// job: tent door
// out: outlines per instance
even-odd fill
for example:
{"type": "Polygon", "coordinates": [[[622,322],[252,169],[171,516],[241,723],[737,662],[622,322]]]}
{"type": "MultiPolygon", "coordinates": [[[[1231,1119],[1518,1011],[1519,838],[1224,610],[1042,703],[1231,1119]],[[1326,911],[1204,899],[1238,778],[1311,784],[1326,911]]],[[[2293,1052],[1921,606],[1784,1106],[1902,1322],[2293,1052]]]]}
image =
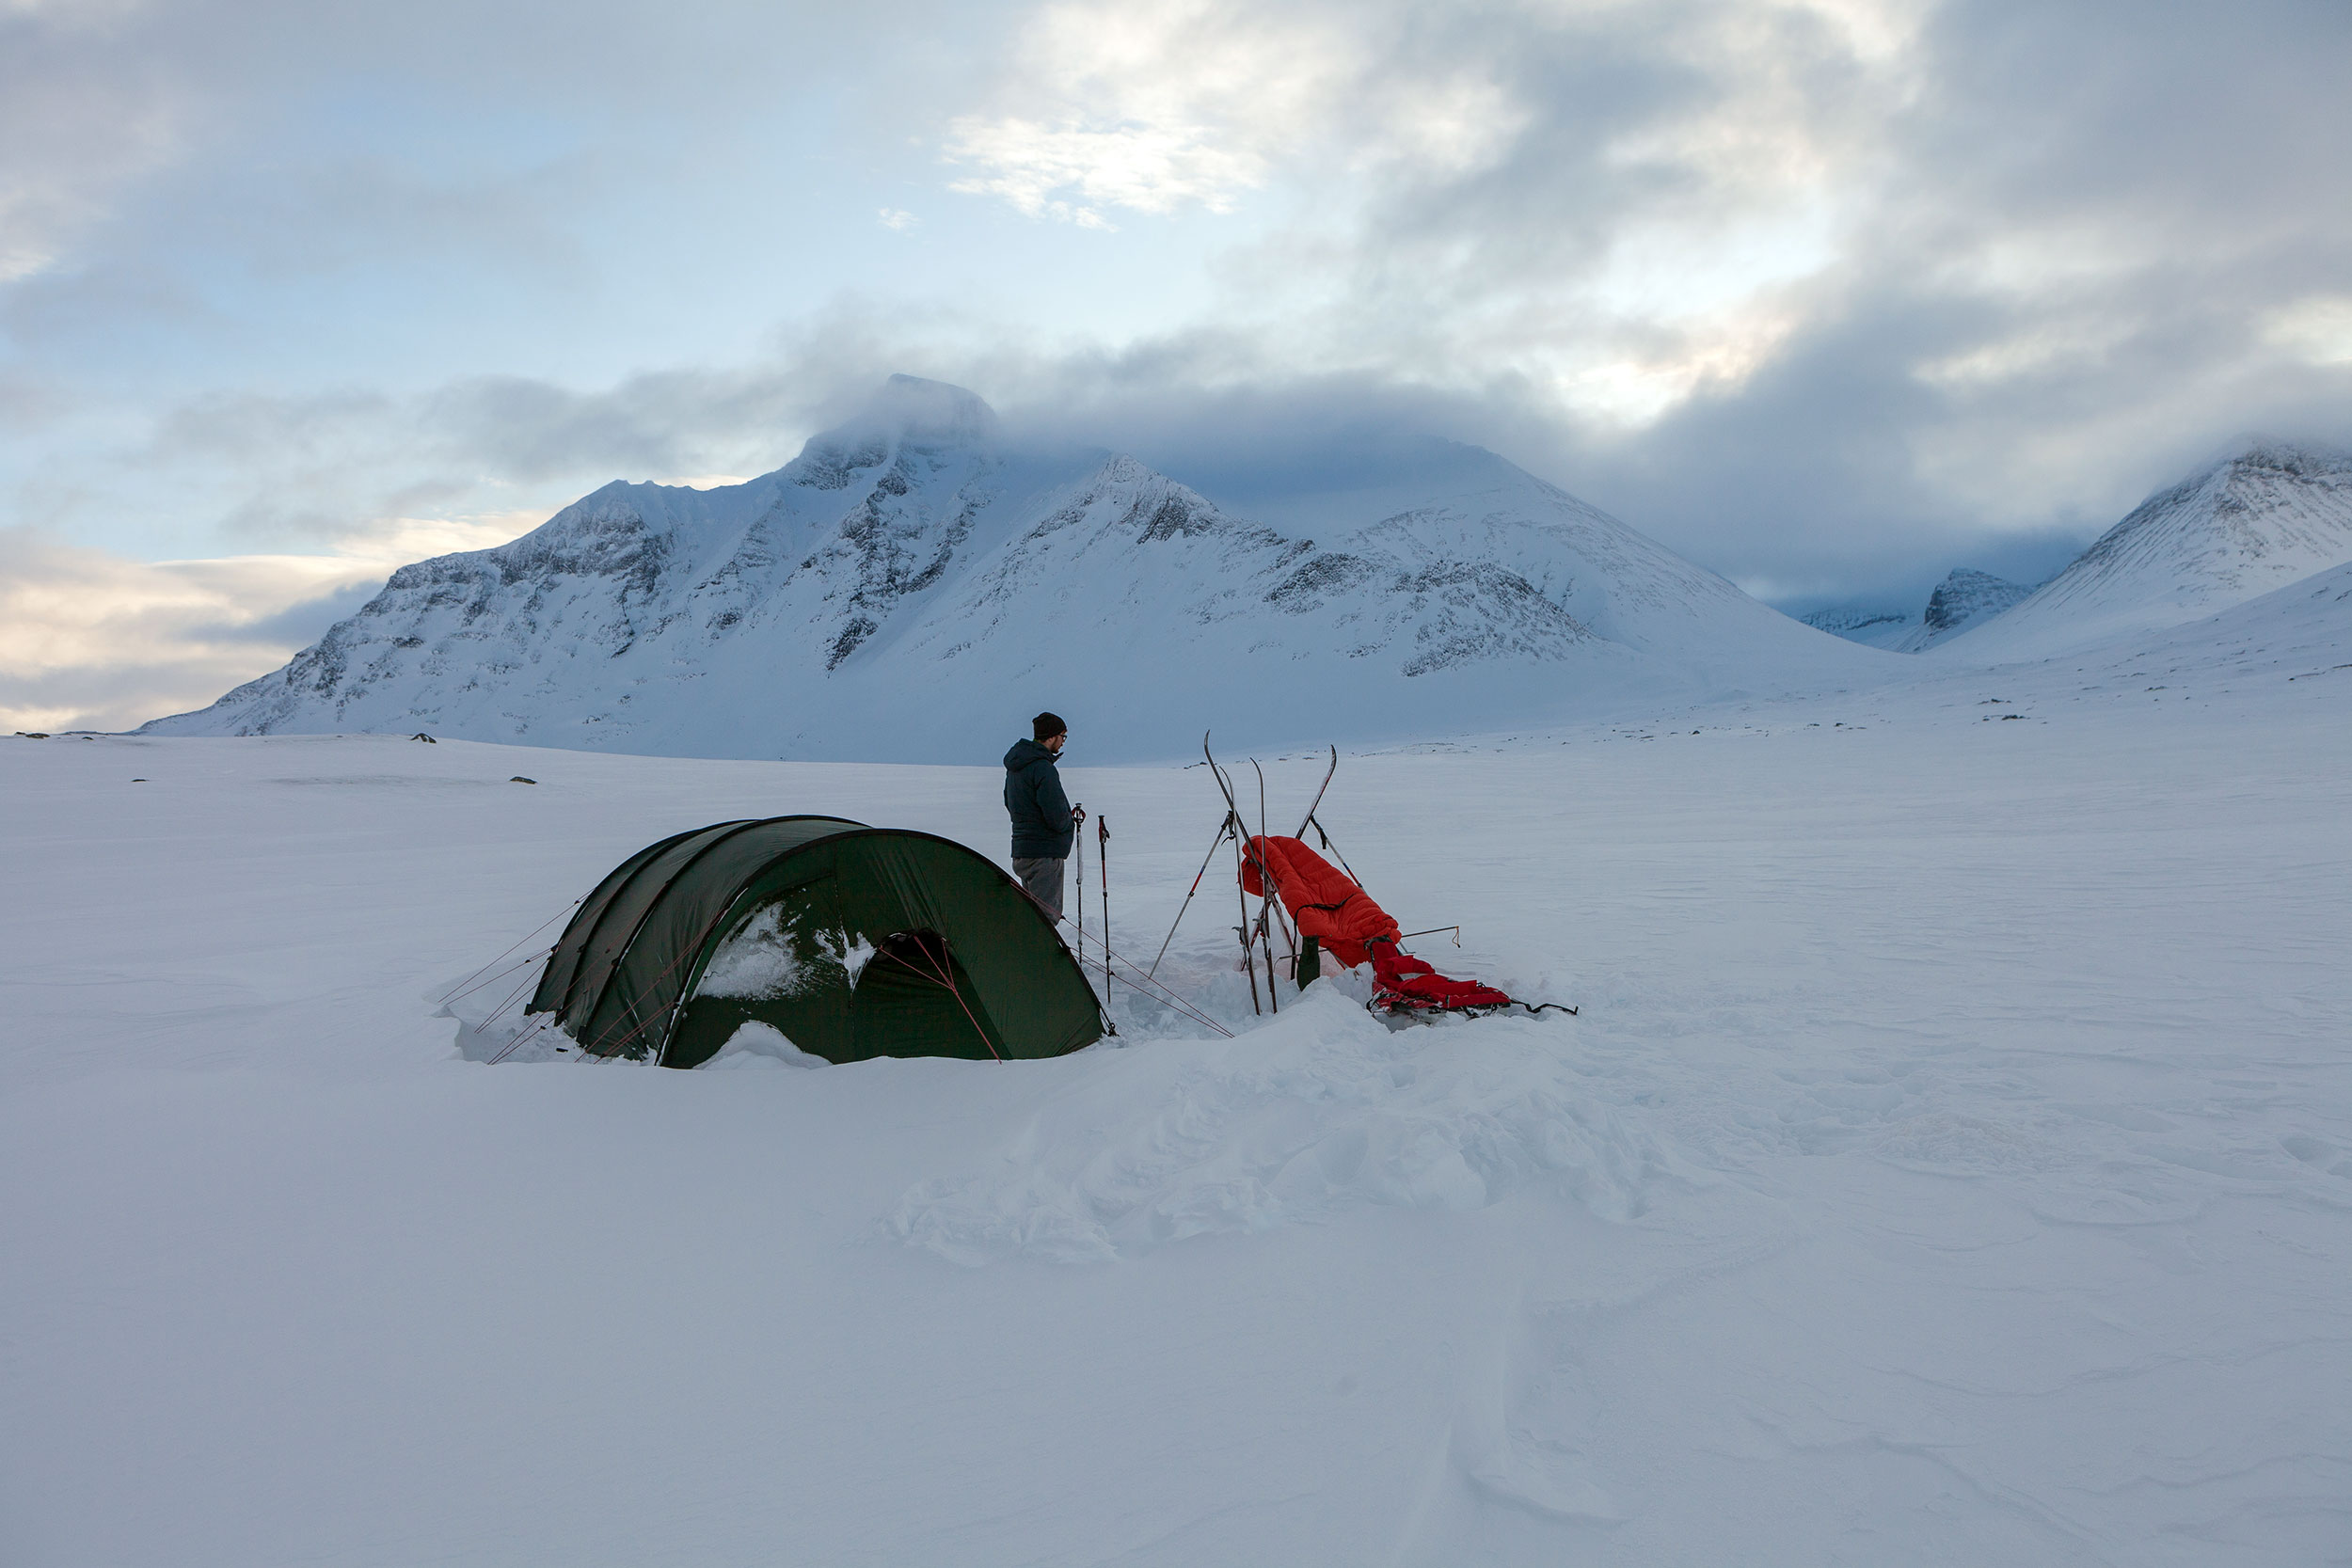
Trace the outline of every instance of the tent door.
{"type": "Polygon", "coordinates": [[[852,1047],[858,1059],[885,1054],[930,1054],[988,1060],[1007,1056],[1006,1049],[966,974],[943,935],[933,929],[897,932],[882,940],[859,975],[850,1007],[852,1047]]]}

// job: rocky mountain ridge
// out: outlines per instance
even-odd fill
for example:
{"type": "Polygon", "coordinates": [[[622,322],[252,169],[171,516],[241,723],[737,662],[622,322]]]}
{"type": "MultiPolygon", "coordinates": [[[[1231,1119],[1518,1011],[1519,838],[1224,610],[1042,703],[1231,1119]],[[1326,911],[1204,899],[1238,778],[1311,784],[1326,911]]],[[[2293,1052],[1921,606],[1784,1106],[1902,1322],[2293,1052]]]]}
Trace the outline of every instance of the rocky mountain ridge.
{"type": "Polygon", "coordinates": [[[1410,735],[1458,724],[1510,722],[1748,681],[1851,677],[1871,657],[1800,626],[1597,510],[1478,449],[1433,441],[1382,494],[1338,497],[1310,529],[1248,519],[1129,456],[1038,452],[1006,444],[987,405],[961,388],[895,376],[873,405],[768,476],[710,492],[622,482],[603,486],[513,544],[404,566],[376,597],[289,663],[199,712],[155,721],[150,733],[206,734],[426,730],[490,740],[687,754],[969,760],[1038,708],[1051,706],[1087,726],[1099,754],[1171,755],[1212,722],[1246,736],[1410,735]]]}

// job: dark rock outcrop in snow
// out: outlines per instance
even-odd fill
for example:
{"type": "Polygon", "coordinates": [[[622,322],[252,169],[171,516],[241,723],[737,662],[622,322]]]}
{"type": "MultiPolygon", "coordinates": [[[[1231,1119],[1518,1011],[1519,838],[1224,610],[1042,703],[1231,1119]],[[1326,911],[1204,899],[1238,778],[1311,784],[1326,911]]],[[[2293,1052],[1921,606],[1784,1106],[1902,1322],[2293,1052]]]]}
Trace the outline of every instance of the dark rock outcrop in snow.
{"type": "Polygon", "coordinates": [[[2032,586],[2017,583],[1970,568],[1956,568],[1932,591],[1922,618],[1922,626],[1932,639],[1949,635],[1969,625],[2010,609],[2034,592],[2032,586]]]}

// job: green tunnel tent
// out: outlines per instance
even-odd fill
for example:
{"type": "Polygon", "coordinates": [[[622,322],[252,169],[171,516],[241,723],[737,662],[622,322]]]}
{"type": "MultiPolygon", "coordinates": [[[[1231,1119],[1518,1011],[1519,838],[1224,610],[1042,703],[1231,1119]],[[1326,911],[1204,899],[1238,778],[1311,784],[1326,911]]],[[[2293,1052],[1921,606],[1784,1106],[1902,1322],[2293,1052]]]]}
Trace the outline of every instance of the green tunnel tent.
{"type": "Polygon", "coordinates": [[[1104,1032],[1098,999],[1042,910],[1002,870],[977,852],[944,837],[805,816],[723,822],[660,841],[627,859],[587,895],[550,954],[529,1011],[547,1015],[586,1053],[691,1069],[708,1060],[747,1022],[771,1025],[801,1050],[840,1063],[888,1055],[1010,1059],[1057,1056],[1093,1042],[1104,1032]]]}

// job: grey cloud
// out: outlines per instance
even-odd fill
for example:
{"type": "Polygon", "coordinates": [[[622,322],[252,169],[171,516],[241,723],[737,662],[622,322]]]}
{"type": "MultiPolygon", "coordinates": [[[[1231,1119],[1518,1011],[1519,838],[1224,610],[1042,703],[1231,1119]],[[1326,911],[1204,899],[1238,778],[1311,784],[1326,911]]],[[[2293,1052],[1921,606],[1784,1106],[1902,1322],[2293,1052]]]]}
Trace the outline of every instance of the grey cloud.
{"type": "MultiPolygon", "coordinates": [[[[2147,492],[2217,449],[2221,436],[2153,443],[2137,464],[2110,463],[2096,499],[2072,507],[2029,490],[1998,513],[1923,479],[1914,451],[1918,432],[1953,420],[1952,399],[1906,373],[1915,358],[1974,340],[1967,308],[1937,313],[1899,298],[1859,303],[1804,333],[1742,387],[1697,397],[1639,434],[1595,433],[1560,420],[1534,388],[1507,378],[1458,391],[1370,372],[1299,374],[1248,339],[1206,332],[1146,341],[1120,353],[1058,354],[980,333],[959,347],[875,308],[845,309],[742,368],[651,373],[589,392],[526,378],[470,378],[406,401],[358,394],[310,399],[206,399],[175,416],[150,460],[182,464],[226,452],[244,454],[239,473],[268,482],[226,512],[239,537],[335,539],[379,516],[492,509],[487,483],[530,488],[557,505],[610,479],[768,470],[791,457],[805,435],[843,414],[894,369],[968,384],[996,404],[1020,440],[1124,450],[1240,508],[1303,489],[1361,483],[1419,436],[1434,435],[1487,446],[1649,531],[1701,562],[1793,607],[1857,597],[1906,605],[1961,563],[2024,579],[2045,576],[2147,492]]],[[[1982,438],[2025,440],[2038,419],[2063,424],[2082,388],[2054,388],[2003,417],[1982,438]]],[[[2231,427],[2312,435],[2287,420],[2252,418],[2231,427]]]]}
{"type": "Polygon", "coordinates": [[[365,564],[264,557],[197,562],[149,563],[75,546],[22,529],[0,528],[0,727],[11,729],[122,728],[163,713],[199,705],[280,662],[309,639],[303,630],[349,600],[349,589],[378,576],[365,564]]]}
{"type": "MultiPolygon", "coordinates": [[[[787,461],[803,436],[867,394],[886,371],[923,356],[871,309],[849,304],[820,314],[746,366],[646,372],[602,389],[580,389],[529,376],[466,377],[406,397],[357,388],[298,394],[214,393],[188,399],[165,412],[149,437],[124,456],[124,468],[153,483],[213,496],[212,515],[225,540],[243,547],[314,545],[344,539],[389,516],[497,513],[534,506],[547,511],[613,478],[656,479],[721,472],[759,473],[787,461]]],[[[78,496],[72,503],[86,510],[100,501],[78,496]]]]}
{"type": "MultiPolygon", "coordinates": [[[[1326,140],[1281,178],[1354,192],[1341,209],[1286,187],[1295,221],[1222,264],[1233,295],[1196,327],[1108,347],[1041,348],[1025,329],[906,300],[848,302],[794,318],[743,364],[658,369],[589,389],[533,375],[467,376],[426,390],[213,395],[185,402],[129,460],[151,475],[187,475],[243,538],[324,538],[385,515],[558,503],[609,478],[761,470],[892,369],[965,382],[1038,436],[1121,447],[1215,491],[1266,494],[1378,461],[1404,433],[1424,431],[1489,445],[1716,569],[1789,598],[1915,594],[1956,563],[2018,575],[2095,531],[2239,431],[2352,436],[2352,366],[2310,363],[2264,338],[2270,314],[2312,293],[2344,292],[2352,240],[2352,14],[2341,3],[1942,5],[1907,47],[1874,56],[1820,12],[1710,0],[1593,8],[1293,6],[1360,32],[1371,57],[1326,140]],[[1753,363],[1709,378],[1649,422],[1612,423],[1567,406],[1518,350],[1531,339],[1664,362],[1702,346],[1714,326],[1620,310],[1589,291],[1642,225],[1679,225],[1702,261],[1741,218],[1770,213],[1811,158],[1836,170],[1830,255],[1760,301],[1780,325],[1753,363]],[[1460,168],[1407,157],[1350,172],[1409,86],[1449,73],[1495,84],[1521,119],[1494,156],[1460,168]]],[[[94,103],[149,103],[146,142],[69,117],[30,159],[48,191],[77,172],[126,197],[117,221],[147,238],[7,291],[7,332],[62,351],[129,314],[172,315],[193,337],[232,329],[142,260],[210,205],[206,245],[277,254],[281,275],[443,242],[469,266],[554,278],[566,263],[547,214],[627,177],[630,145],[690,148],[791,81],[886,40],[906,81],[860,110],[876,143],[935,134],[1013,30],[1016,9],[720,6],[681,12],[595,0],[548,27],[533,10],[468,3],[341,9],[278,0],[132,8],[108,28],[0,23],[0,105],[37,75],[91,86],[94,103]],[[487,114],[501,102],[546,127],[536,151],[502,166],[381,164],[350,148],[297,149],[162,193],[139,185],[158,154],[211,142],[254,149],[306,94],[374,114],[367,84],[401,83],[415,119],[487,114]]]]}
{"type": "Polygon", "coordinates": [[[49,424],[68,413],[74,401],[60,388],[29,376],[0,372],[0,421],[25,432],[49,424]]]}
{"type": "Polygon", "coordinates": [[[246,673],[256,660],[225,663],[169,648],[152,660],[97,668],[82,667],[24,674],[0,670],[0,720],[13,729],[37,729],[55,734],[76,730],[122,731],[165,714],[200,708],[252,674],[246,673]]]}
{"type": "Polygon", "coordinates": [[[593,107],[620,114],[644,105],[673,113],[727,108],[675,94],[772,80],[778,61],[924,24],[944,8],[919,0],[885,0],[853,13],[814,1],[719,0],[691,8],[650,7],[634,0],[578,0],[557,16],[539,7],[459,0],[419,0],[398,7],[323,7],[298,0],[151,0],[141,4],[50,6],[0,17],[0,33],[21,81],[183,83],[215,100],[251,101],[273,90],[312,92],[344,83],[356,89],[397,80],[467,92],[493,92],[508,102],[568,98],[586,90],[614,95],[593,107]]]}
{"type": "Polygon", "coordinates": [[[730,0],[678,8],[626,0],[582,0],[556,14],[540,6],[437,0],[397,6],[321,6],[302,0],[80,0],[28,8],[0,6],[0,338],[64,357],[110,348],[128,329],[203,327],[223,277],[265,279],[391,264],[487,272],[545,288],[578,281],[588,245],[572,228],[583,211],[626,212],[636,195],[707,159],[709,148],[767,139],[782,109],[829,96],[862,71],[892,78],[895,125],[869,115],[869,131],[903,142],[908,104],[935,101],[947,66],[929,41],[989,31],[1000,8],[896,0],[857,7],[730,0]],[[875,64],[876,45],[900,43],[889,66],[875,64]],[[211,276],[192,286],[191,261],[211,276]]]}
{"type": "MultiPolygon", "coordinates": [[[[1703,388],[1653,424],[1626,435],[1569,416],[1515,452],[1728,575],[1824,591],[1897,592],[1962,559],[2047,558],[2054,537],[2088,537],[2149,489],[2249,427],[2342,435],[2352,428],[2352,367],[2305,364],[2261,340],[2265,315],[2317,290],[2344,291],[2352,239],[2351,11],[2333,4],[2030,6],[1952,4],[1936,12],[1907,61],[1874,67],[1793,11],[1740,56],[1688,50],[1691,32],[1736,7],[1663,6],[1518,37],[1509,54],[1516,99],[1534,116],[1502,159],[1460,180],[1399,182],[1372,202],[1353,247],[1349,333],[1367,337],[1393,319],[1391,373],[1406,379],[1442,373],[1435,359],[1517,302],[1555,327],[1637,343],[1638,327],[1577,317],[1571,284],[1594,272],[1624,225],[1668,213],[1736,213],[1746,194],[1670,155],[1628,161],[1615,150],[1746,95],[1781,93],[1758,123],[1853,162],[1846,191],[1869,198],[1833,262],[1771,301],[1797,323],[1753,372],[1703,388]],[[1931,373],[1974,356],[1998,370],[1979,379],[1931,373]]],[[[1488,13],[1464,21],[1473,49],[1503,44],[1488,13]]]]}
{"type": "Polygon", "coordinates": [[[265,648],[304,648],[315,641],[336,623],[352,615],[384,588],[382,581],[359,582],[298,603],[243,624],[220,623],[200,624],[189,628],[186,635],[197,641],[260,644],[265,648]]]}

